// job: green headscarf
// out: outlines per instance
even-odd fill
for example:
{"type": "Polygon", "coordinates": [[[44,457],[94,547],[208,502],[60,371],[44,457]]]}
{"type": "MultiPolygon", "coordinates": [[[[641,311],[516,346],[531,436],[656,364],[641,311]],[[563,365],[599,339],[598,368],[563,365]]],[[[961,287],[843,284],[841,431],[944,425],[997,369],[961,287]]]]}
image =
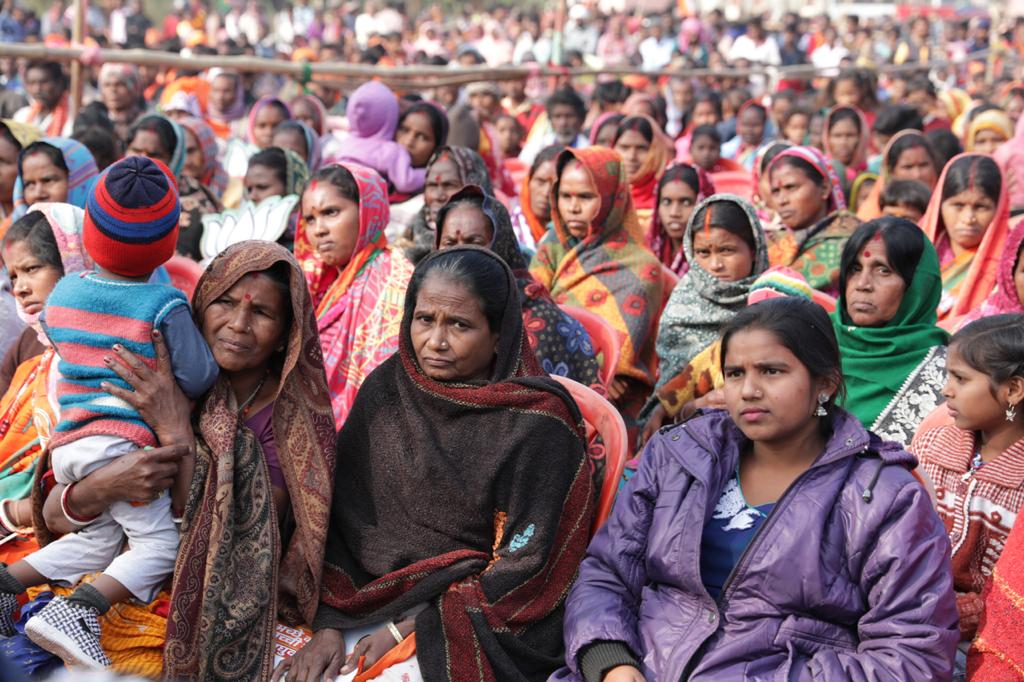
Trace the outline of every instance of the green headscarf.
{"type": "Polygon", "coordinates": [[[289,149],[285,149],[286,167],[285,195],[295,194],[296,195],[301,195],[310,176],[309,165],[297,153],[289,149]]]}
{"type": "Polygon", "coordinates": [[[858,418],[866,428],[870,428],[895,395],[933,347],[948,345],[949,334],[937,326],[937,307],[943,292],[938,258],[934,246],[924,238],[922,252],[912,280],[906,288],[902,301],[893,319],[881,327],[858,327],[852,325],[846,312],[845,291],[841,291],[836,308],[831,315],[840,349],[847,394],[844,407],[858,418]]]}

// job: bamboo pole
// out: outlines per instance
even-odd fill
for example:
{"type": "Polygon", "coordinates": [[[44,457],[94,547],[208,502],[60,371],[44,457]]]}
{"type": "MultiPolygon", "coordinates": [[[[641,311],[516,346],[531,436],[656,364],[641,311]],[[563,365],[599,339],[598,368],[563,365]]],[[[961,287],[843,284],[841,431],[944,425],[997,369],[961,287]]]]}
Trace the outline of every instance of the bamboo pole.
{"type": "MultiPolygon", "coordinates": [[[[81,106],[84,88],[84,70],[82,62],[76,59],[71,62],[70,69],[70,77],[69,116],[70,120],[74,120],[81,106]]],[[[72,30],[72,40],[75,45],[82,45],[84,38],[85,17],[87,9],[87,0],[74,0],[74,12],[72,30]]]]}
{"type": "MultiPolygon", "coordinates": [[[[519,80],[534,76],[567,76],[576,77],[606,75],[616,76],[641,75],[653,78],[664,76],[696,78],[707,77],[743,77],[753,75],[766,75],[778,78],[810,78],[823,71],[811,65],[780,67],[755,66],[743,69],[666,69],[647,71],[634,67],[592,68],[568,69],[550,66],[465,67],[457,69],[421,65],[384,68],[361,64],[339,63],[305,63],[245,56],[183,56],[173,53],[140,49],[104,49],[99,51],[99,61],[173,68],[194,72],[216,67],[242,72],[266,72],[302,78],[308,67],[311,80],[330,85],[339,85],[376,79],[398,89],[418,89],[486,81],[519,80]]],[[[71,62],[73,67],[84,50],[74,47],[52,47],[34,43],[0,43],[0,56],[37,60],[42,59],[71,62]]],[[[923,64],[883,65],[875,69],[881,73],[905,73],[958,64],[962,61],[936,60],[923,64]]],[[[990,51],[986,50],[967,55],[967,60],[987,59],[990,51]]]]}

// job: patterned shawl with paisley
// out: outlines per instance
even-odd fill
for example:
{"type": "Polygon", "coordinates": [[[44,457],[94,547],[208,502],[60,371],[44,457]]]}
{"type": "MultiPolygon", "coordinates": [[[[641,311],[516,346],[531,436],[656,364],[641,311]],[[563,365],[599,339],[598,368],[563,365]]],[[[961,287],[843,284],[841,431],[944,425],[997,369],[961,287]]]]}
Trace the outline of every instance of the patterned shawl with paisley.
{"type": "Polygon", "coordinates": [[[194,315],[200,327],[206,308],[247,274],[264,271],[282,262],[289,267],[292,320],[273,406],[272,425],[279,459],[290,497],[291,532],[286,545],[280,537],[268,470],[257,437],[242,423],[234,393],[223,373],[199,407],[196,466],[182,527],[182,538],[174,576],[164,655],[165,676],[170,679],[221,680],[269,680],[272,670],[275,620],[311,622],[317,607],[334,473],[335,433],[312,305],[301,270],[290,252],[271,242],[249,241],[231,246],[212,262],[198,284],[193,301],[194,315]]]}
{"type": "MultiPolygon", "coordinates": [[[[648,386],[654,385],[656,362],[654,344],[658,318],[664,298],[660,262],[644,245],[644,238],[639,228],[624,168],[619,155],[608,148],[594,147],[580,150],[568,149],[558,157],[558,176],[570,161],[578,161],[590,174],[601,198],[601,208],[585,236],[578,240],[570,234],[557,210],[552,213],[555,238],[541,244],[529,270],[539,282],[548,288],[557,303],[592,310],[614,327],[623,343],[616,374],[628,376],[648,386]]],[[[552,191],[552,205],[557,206],[558,183],[552,191]]]]}
{"type": "Polygon", "coordinates": [[[584,450],[582,420],[571,397],[555,381],[541,375],[525,338],[516,284],[509,268],[494,254],[480,247],[460,246],[427,256],[419,268],[438,258],[472,252],[497,260],[507,282],[493,371],[488,380],[466,383],[434,381],[421,370],[413,349],[410,330],[416,299],[411,289],[405,297],[401,349],[368,377],[338,438],[338,475],[335,484],[321,605],[313,628],[347,629],[394,620],[414,607],[427,604],[415,618],[415,654],[423,679],[466,682],[492,680],[544,680],[564,662],[562,639],[562,605],[588,544],[595,490],[584,450]]]}
{"type": "Polygon", "coordinates": [[[337,428],[343,425],[361,384],[368,374],[397,350],[403,296],[412,273],[412,265],[401,252],[388,247],[384,231],[390,219],[386,184],[377,172],[359,164],[346,162],[341,165],[351,173],[359,189],[359,233],[350,261],[342,269],[326,266],[312,246],[304,228],[300,226],[296,233],[295,252],[305,274],[316,305],[316,318],[337,428]]]}

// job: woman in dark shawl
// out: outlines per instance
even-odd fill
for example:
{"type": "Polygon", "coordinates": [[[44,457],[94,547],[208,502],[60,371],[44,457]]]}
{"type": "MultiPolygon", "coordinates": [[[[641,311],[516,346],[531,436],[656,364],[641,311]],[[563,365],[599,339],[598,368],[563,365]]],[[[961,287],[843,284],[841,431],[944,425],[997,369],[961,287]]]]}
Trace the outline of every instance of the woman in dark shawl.
{"type": "Polygon", "coordinates": [[[475,244],[485,246],[502,258],[512,271],[519,291],[525,334],[545,373],[566,376],[587,386],[600,385],[599,366],[592,340],[579,322],[558,307],[545,287],[530,274],[527,263],[516,238],[508,211],[498,200],[486,194],[480,187],[468,185],[454,194],[438,215],[435,249],[445,249],[456,245],[475,244]],[[463,230],[456,234],[445,230],[445,218],[459,207],[474,207],[483,218],[482,233],[474,236],[463,230]]]}
{"type": "Polygon", "coordinates": [[[475,151],[466,147],[447,145],[437,148],[428,163],[424,191],[424,205],[419,215],[413,222],[406,238],[414,244],[409,253],[410,259],[415,262],[433,247],[435,236],[437,215],[440,209],[455,192],[463,186],[472,184],[482,187],[487,194],[493,193],[491,179],[483,158],[475,151]]]}
{"type": "Polygon", "coordinates": [[[414,666],[424,680],[544,680],[559,666],[563,603],[587,544],[593,512],[593,487],[584,448],[582,419],[574,403],[559,384],[541,375],[525,338],[514,275],[497,256],[480,247],[462,246],[431,254],[419,264],[407,292],[399,351],[367,377],[339,436],[337,471],[320,602],[311,643],[282,665],[296,681],[328,679],[339,673],[395,661],[414,666]],[[445,377],[439,360],[467,329],[488,340],[471,348],[485,359],[483,372],[468,373],[457,358],[445,377]],[[338,652],[344,630],[374,626],[345,661],[338,652]],[[425,327],[439,340],[423,343],[425,327]],[[462,301],[450,310],[435,301],[462,301]]]}

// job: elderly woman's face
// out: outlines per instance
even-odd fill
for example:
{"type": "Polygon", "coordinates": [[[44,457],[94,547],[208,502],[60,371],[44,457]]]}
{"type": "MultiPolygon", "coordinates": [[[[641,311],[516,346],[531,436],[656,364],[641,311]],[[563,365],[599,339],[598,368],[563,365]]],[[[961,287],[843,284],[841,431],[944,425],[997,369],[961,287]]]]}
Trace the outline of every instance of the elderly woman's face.
{"type": "Polygon", "coordinates": [[[434,380],[448,382],[463,382],[489,379],[499,337],[498,332],[492,332],[484,313],[482,301],[462,283],[440,274],[428,274],[418,292],[410,330],[413,348],[419,365],[425,375],[434,380]]]}
{"type": "Polygon", "coordinates": [[[449,156],[443,156],[429,167],[427,172],[424,190],[424,198],[431,222],[436,221],[438,213],[451,196],[455,194],[463,185],[458,165],[449,156]]]}
{"type": "Polygon", "coordinates": [[[132,105],[136,103],[134,95],[125,82],[114,74],[109,73],[104,75],[100,82],[101,96],[103,102],[106,107],[111,110],[118,111],[130,109],[132,105]]]}
{"type": "Polygon", "coordinates": [[[245,275],[226,292],[209,304],[203,314],[202,332],[219,367],[228,373],[256,369],[266,366],[273,354],[283,350],[289,319],[286,297],[280,287],[266,274],[256,272],[245,275]]]}
{"type": "Polygon", "coordinates": [[[467,204],[455,206],[446,213],[443,224],[440,228],[440,248],[443,249],[461,245],[473,245],[487,247],[491,245],[493,238],[493,228],[488,218],[479,207],[467,204]]]}
{"type": "Polygon", "coordinates": [[[892,267],[888,259],[887,249],[880,233],[876,234],[861,250],[848,272],[845,294],[847,314],[854,325],[861,327],[881,327],[893,319],[898,311],[906,289],[906,284],[901,277],[892,267]]]}

